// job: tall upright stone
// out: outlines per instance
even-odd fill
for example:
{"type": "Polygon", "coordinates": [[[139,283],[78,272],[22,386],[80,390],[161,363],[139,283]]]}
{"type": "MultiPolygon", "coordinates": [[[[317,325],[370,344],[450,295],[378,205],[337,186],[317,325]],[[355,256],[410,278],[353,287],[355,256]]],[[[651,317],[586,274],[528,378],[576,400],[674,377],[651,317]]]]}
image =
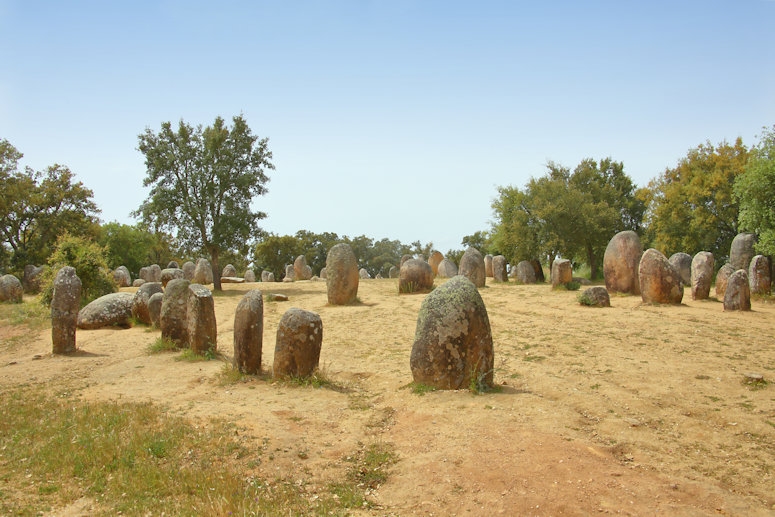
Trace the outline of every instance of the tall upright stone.
{"type": "Polygon", "coordinates": [[[492,258],[492,265],[493,277],[494,281],[503,283],[508,281],[507,270],[506,258],[502,255],[497,255],[492,258]]]}
{"type": "Polygon", "coordinates": [[[215,352],[217,348],[217,327],[214,306],[214,301],[211,291],[206,287],[200,284],[192,284],[188,285],[186,316],[187,320],[187,326],[186,333],[189,346],[192,352],[201,355],[215,352]]]}
{"type": "Polygon", "coordinates": [[[434,250],[430,255],[427,263],[431,266],[434,277],[438,274],[438,269],[439,265],[444,258],[444,256],[440,251],[434,250]]]}
{"type": "Polygon", "coordinates": [[[294,271],[294,276],[295,280],[307,280],[311,279],[312,275],[311,268],[308,266],[305,255],[299,255],[294,261],[293,267],[294,271]]]}
{"type": "Polygon", "coordinates": [[[441,278],[452,278],[458,274],[458,269],[455,263],[449,259],[445,258],[439,263],[437,272],[437,276],[441,278]]]}
{"type": "Polygon", "coordinates": [[[186,347],[188,343],[187,328],[188,328],[187,311],[189,281],[184,279],[173,279],[167,285],[163,295],[160,317],[160,325],[162,338],[170,340],[181,347],[186,347]]]}
{"type": "Polygon", "coordinates": [[[243,373],[250,374],[258,374],[261,368],[263,336],[263,300],[261,290],[254,289],[246,293],[240,301],[235,311],[234,330],[234,349],[233,364],[236,369],[243,373]]]}
{"type": "Polygon", "coordinates": [[[235,277],[237,276],[237,272],[236,267],[232,264],[228,264],[222,269],[221,276],[222,277],[235,277]]]}
{"type": "Polygon", "coordinates": [[[464,253],[460,260],[460,264],[458,270],[458,274],[466,277],[478,288],[484,287],[486,282],[486,275],[485,262],[481,253],[473,247],[469,247],[464,253]]]}
{"type": "Polygon", "coordinates": [[[322,344],[323,329],[322,320],[317,313],[297,308],[290,308],[282,317],[278,326],[273,366],[273,377],[280,378],[289,376],[298,377],[309,377],[318,366],[322,344]]]}
{"type": "Polygon", "coordinates": [[[720,301],[723,301],[726,291],[729,279],[735,271],[731,264],[727,263],[722,266],[716,274],[715,287],[716,298],[720,301]]]}
{"type": "Polygon", "coordinates": [[[745,270],[739,269],[732,274],[729,278],[723,301],[724,311],[747,311],[751,310],[750,289],[748,274],[745,270]]]}
{"type": "Polygon", "coordinates": [[[163,288],[161,282],[146,282],[140,286],[139,286],[133,297],[132,310],[132,316],[141,322],[148,325],[152,324],[151,315],[149,309],[149,301],[152,295],[156,293],[163,293],[163,288]]]}
{"type": "Polygon", "coordinates": [[[251,269],[247,269],[244,274],[243,277],[246,283],[255,283],[256,281],[256,276],[253,270],[251,269]]]}
{"type": "Polygon", "coordinates": [[[688,253],[678,252],[672,255],[668,260],[673,267],[678,271],[680,280],[684,286],[691,286],[691,270],[692,258],[688,253]]]}
{"type": "Polygon", "coordinates": [[[196,263],[193,278],[190,282],[204,285],[213,284],[213,271],[210,262],[204,258],[199,258],[196,263]]]}
{"type": "Polygon", "coordinates": [[[643,302],[648,303],[671,304],[680,304],[683,296],[683,287],[679,273],[662,253],[651,247],[644,252],[639,265],[639,283],[643,302]]]}
{"type": "Polygon", "coordinates": [[[434,277],[431,266],[427,262],[416,259],[409,259],[401,266],[399,274],[399,293],[408,294],[418,292],[425,292],[433,288],[434,277]]]}
{"type": "Polygon", "coordinates": [[[341,243],[332,247],[327,254],[326,265],[326,272],[327,294],[328,303],[332,305],[345,305],[353,303],[356,300],[360,278],[357,261],[351,247],[345,243],[341,243]]]}
{"type": "Polygon", "coordinates": [[[52,330],[52,353],[57,354],[70,353],[76,351],[76,332],[82,286],[81,279],[77,276],[75,268],[69,266],[65,266],[57,272],[54,280],[51,304],[52,330]]]}
{"type": "Polygon", "coordinates": [[[691,291],[693,300],[701,300],[709,298],[711,285],[712,284],[715,262],[713,254],[706,251],[700,251],[693,257],[691,265],[691,291]]]}
{"type": "Polygon", "coordinates": [[[624,231],[616,234],[609,242],[605,250],[603,265],[606,288],[610,292],[636,295],[640,294],[639,275],[638,271],[643,250],[641,242],[637,234],[633,231],[624,231]]]}
{"type": "Polygon", "coordinates": [[[551,275],[551,283],[553,288],[556,288],[562,285],[566,285],[573,281],[572,272],[572,265],[569,259],[555,259],[552,264],[551,275]]]}
{"type": "Polygon", "coordinates": [[[29,293],[40,293],[42,274],[48,266],[42,266],[38,267],[29,263],[24,269],[22,281],[24,292],[29,293]]]}
{"type": "Polygon", "coordinates": [[[118,287],[128,287],[132,285],[131,275],[127,267],[122,265],[117,268],[112,272],[113,278],[118,287]]]}
{"type": "Polygon", "coordinates": [[[754,247],[756,243],[756,236],[752,233],[740,233],[734,237],[730,249],[729,264],[736,270],[742,269],[747,272],[752,258],[755,254],[754,247]]]}
{"type": "Polygon", "coordinates": [[[485,276],[491,278],[493,277],[493,266],[492,262],[494,257],[490,254],[486,254],[484,257],[485,272],[485,276]]]}
{"type": "Polygon", "coordinates": [[[748,271],[750,288],[752,294],[763,295],[768,295],[771,291],[771,272],[770,261],[766,256],[760,255],[756,255],[751,259],[748,271]]]}
{"type": "Polygon", "coordinates": [[[513,269],[514,275],[513,275],[517,282],[523,284],[535,284],[537,280],[533,264],[530,261],[524,260],[518,263],[513,269]]]}
{"type": "Polygon", "coordinates": [[[162,286],[166,286],[170,280],[178,278],[185,278],[185,273],[182,269],[178,268],[166,268],[161,271],[160,281],[162,286]]]}
{"type": "Polygon", "coordinates": [[[182,265],[182,269],[184,273],[184,278],[187,280],[192,281],[195,275],[196,266],[192,261],[187,261],[182,265]]]}
{"type": "Polygon", "coordinates": [[[161,267],[157,264],[153,264],[148,267],[148,277],[145,281],[154,282],[161,282],[161,267]]]}
{"type": "Polygon", "coordinates": [[[151,325],[157,328],[160,328],[161,310],[164,295],[163,292],[157,292],[152,294],[148,300],[148,311],[151,325]]]}
{"type": "Polygon", "coordinates": [[[0,302],[22,303],[23,299],[23,293],[24,291],[22,282],[15,276],[10,274],[7,274],[0,277],[0,302]]]}
{"type": "Polygon", "coordinates": [[[262,270],[261,275],[261,282],[274,282],[275,280],[273,272],[272,272],[268,270],[262,270]]]}

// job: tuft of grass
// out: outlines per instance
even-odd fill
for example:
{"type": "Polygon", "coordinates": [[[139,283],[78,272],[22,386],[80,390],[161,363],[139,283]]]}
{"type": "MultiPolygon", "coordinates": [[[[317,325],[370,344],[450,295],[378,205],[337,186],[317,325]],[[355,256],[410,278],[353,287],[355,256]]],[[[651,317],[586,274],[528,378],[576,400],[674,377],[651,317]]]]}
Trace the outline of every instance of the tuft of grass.
{"type": "Polygon", "coordinates": [[[173,352],[179,350],[178,345],[173,341],[165,338],[159,337],[154,342],[149,345],[147,350],[149,354],[155,354],[167,352],[173,352]]]}
{"type": "Polygon", "coordinates": [[[577,300],[580,305],[587,306],[595,306],[596,304],[595,300],[590,297],[589,295],[584,292],[582,292],[577,296],[577,300]]]}
{"type": "Polygon", "coordinates": [[[401,389],[409,388],[412,393],[417,395],[422,396],[430,392],[437,391],[437,388],[423,383],[415,382],[411,382],[406,385],[402,386],[401,389]]]}
{"type": "Polygon", "coordinates": [[[51,311],[36,298],[34,300],[11,304],[7,303],[0,304],[0,322],[4,325],[24,325],[33,330],[41,330],[51,326],[51,311]]]}
{"type": "Polygon", "coordinates": [[[568,290],[569,291],[578,291],[582,285],[578,282],[576,281],[572,281],[567,283],[563,284],[564,289],[568,290]]]}
{"type": "Polygon", "coordinates": [[[182,353],[175,360],[190,362],[207,361],[219,359],[222,357],[213,344],[202,354],[200,354],[195,352],[189,348],[183,349],[182,353]]]}
{"type": "Polygon", "coordinates": [[[316,368],[310,376],[289,376],[278,381],[286,385],[301,387],[309,387],[317,389],[323,388],[342,393],[347,393],[352,390],[347,384],[335,380],[330,377],[325,369],[316,368]]]}

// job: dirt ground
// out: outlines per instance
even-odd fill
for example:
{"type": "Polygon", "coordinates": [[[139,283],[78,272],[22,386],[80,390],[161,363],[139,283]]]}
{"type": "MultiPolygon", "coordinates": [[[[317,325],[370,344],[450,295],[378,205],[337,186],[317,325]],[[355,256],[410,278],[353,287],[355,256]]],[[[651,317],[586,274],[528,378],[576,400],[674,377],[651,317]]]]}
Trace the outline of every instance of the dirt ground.
{"type": "MultiPolygon", "coordinates": [[[[143,326],[77,332],[78,354],[52,357],[49,330],[22,346],[0,345],[0,389],[23,383],[43,383],[54,393],[70,392],[85,399],[152,401],[206,424],[208,416],[236,422],[246,440],[263,449],[259,471],[261,476],[297,479],[311,495],[342,474],[347,457],[363,443],[379,440],[392,444],[399,457],[386,483],[368,494],[373,507],[356,515],[575,515],[604,514],[645,515],[775,515],[775,304],[755,300],[752,312],[724,312],[718,300],[693,302],[687,288],[682,306],[643,306],[639,297],[612,296],[612,308],[598,309],[579,306],[576,292],[554,291],[547,285],[522,286],[492,284],[480,290],[489,314],[495,349],[495,380],[501,391],[477,395],[464,391],[413,393],[405,387],[412,381],[409,363],[418,310],[425,295],[398,295],[397,280],[361,280],[357,306],[328,307],[325,282],[224,284],[225,294],[215,297],[219,350],[228,362],[233,354],[234,309],[246,289],[289,295],[289,302],[265,302],[263,368],[271,371],[277,324],[288,307],[299,307],[320,313],[323,323],[322,371],[343,390],[275,384],[267,377],[223,385],[225,361],[179,362],[173,353],[149,354],[147,348],[160,334],[143,326]],[[763,374],[765,383],[747,384],[747,373],[763,374]]],[[[80,509],[69,514],[88,514],[88,501],[80,509]]]]}

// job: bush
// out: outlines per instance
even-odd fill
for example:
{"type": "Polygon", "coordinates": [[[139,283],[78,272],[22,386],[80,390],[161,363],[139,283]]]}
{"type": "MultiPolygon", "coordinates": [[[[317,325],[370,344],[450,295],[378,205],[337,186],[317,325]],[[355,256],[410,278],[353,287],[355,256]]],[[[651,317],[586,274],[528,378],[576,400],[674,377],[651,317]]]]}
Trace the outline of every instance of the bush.
{"type": "Polygon", "coordinates": [[[41,283],[43,290],[41,301],[46,305],[50,305],[53,294],[53,283],[56,275],[61,268],[67,266],[74,267],[82,283],[81,306],[84,306],[90,302],[106,294],[116,292],[118,289],[107,266],[104,249],[92,240],[65,233],[58,240],[54,251],[48,261],[49,267],[45,272],[41,283]]]}

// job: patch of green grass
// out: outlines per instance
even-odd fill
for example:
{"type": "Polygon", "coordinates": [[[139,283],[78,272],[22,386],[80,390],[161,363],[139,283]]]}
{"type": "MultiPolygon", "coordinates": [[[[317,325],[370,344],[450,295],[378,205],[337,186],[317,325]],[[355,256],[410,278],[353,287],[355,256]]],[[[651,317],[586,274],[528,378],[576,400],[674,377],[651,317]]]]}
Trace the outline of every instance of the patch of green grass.
{"type": "Polygon", "coordinates": [[[6,303],[0,304],[0,323],[7,325],[26,325],[29,329],[40,330],[50,327],[51,317],[51,309],[45,306],[36,298],[35,300],[11,304],[6,303]]]}
{"type": "Polygon", "coordinates": [[[207,361],[219,359],[222,357],[215,347],[212,344],[202,355],[189,348],[185,348],[175,360],[190,362],[207,361]]]}
{"type": "Polygon", "coordinates": [[[437,388],[423,383],[415,382],[411,382],[401,388],[409,388],[412,393],[417,395],[422,396],[430,392],[437,391],[437,388]]]}
{"type": "Polygon", "coordinates": [[[523,357],[523,361],[530,362],[541,362],[547,358],[545,356],[535,355],[526,355],[524,356],[523,357]]]}
{"type": "Polygon", "coordinates": [[[347,393],[353,390],[345,383],[335,380],[330,377],[325,369],[316,368],[310,376],[291,376],[285,377],[279,380],[280,383],[287,386],[308,387],[318,389],[323,388],[342,393],[347,393]]]}
{"type": "Polygon", "coordinates": [[[155,354],[167,352],[173,352],[179,350],[178,345],[173,341],[166,338],[158,337],[154,342],[149,345],[147,350],[149,354],[155,354]]]}

